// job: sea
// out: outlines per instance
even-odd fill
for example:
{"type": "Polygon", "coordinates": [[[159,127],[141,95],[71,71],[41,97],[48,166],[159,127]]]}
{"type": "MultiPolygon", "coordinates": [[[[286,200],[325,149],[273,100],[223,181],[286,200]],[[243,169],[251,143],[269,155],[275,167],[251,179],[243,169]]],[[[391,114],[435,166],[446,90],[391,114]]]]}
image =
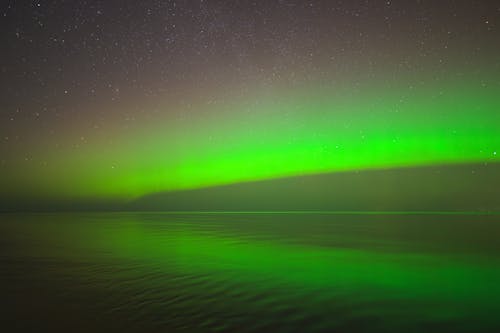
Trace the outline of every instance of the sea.
{"type": "Polygon", "coordinates": [[[489,213],[417,212],[190,212],[0,213],[0,325],[8,332],[404,332],[500,332],[500,215],[489,213]]]}

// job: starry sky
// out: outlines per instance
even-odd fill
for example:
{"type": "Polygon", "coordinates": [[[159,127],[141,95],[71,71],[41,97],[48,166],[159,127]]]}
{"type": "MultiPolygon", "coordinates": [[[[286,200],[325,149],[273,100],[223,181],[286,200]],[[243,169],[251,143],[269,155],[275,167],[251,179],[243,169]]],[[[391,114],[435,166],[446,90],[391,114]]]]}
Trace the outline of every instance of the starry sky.
{"type": "Polygon", "coordinates": [[[421,0],[403,1],[273,1],[161,1],[157,0],[15,1],[3,1],[0,8],[2,48],[0,59],[0,199],[5,200],[128,200],[157,192],[193,189],[258,180],[343,171],[460,164],[484,164],[500,162],[500,1],[421,0]]]}

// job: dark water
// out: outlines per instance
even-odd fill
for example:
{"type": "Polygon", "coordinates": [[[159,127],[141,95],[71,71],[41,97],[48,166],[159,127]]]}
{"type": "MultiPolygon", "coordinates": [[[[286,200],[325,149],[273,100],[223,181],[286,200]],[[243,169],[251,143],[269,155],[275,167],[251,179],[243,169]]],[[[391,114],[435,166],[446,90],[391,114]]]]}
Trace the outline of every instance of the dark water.
{"type": "Polygon", "coordinates": [[[500,332],[500,215],[296,214],[168,214],[119,213],[88,214],[5,214],[0,217],[0,257],[1,327],[8,331],[123,332],[416,332],[500,332]]]}

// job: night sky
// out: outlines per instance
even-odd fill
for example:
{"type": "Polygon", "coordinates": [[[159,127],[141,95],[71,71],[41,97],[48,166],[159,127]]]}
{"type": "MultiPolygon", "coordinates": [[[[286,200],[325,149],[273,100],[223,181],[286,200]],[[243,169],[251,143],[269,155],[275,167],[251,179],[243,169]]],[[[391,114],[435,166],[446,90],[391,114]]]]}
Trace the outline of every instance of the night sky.
{"type": "Polygon", "coordinates": [[[485,165],[500,162],[500,1],[284,1],[114,1],[59,1],[3,1],[0,10],[1,33],[0,80],[0,199],[20,202],[38,200],[130,200],[147,194],[322,173],[446,165],[473,165],[485,165]]]}

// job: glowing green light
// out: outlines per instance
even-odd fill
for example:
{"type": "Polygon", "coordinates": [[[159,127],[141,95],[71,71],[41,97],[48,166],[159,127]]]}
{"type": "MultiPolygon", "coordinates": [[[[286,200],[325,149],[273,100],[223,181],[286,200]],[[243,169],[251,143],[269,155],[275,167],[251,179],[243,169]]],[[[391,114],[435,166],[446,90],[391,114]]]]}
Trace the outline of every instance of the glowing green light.
{"type": "Polygon", "coordinates": [[[183,120],[167,119],[163,122],[145,127],[142,132],[116,134],[113,141],[96,140],[81,148],[51,153],[38,151],[48,162],[45,166],[21,164],[13,167],[13,175],[5,180],[4,189],[16,192],[43,193],[47,196],[131,198],[152,192],[196,188],[248,181],[327,172],[454,163],[499,162],[500,136],[500,107],[499,90],[497,86],[459,85],[451,83],[439,88],[425,88],[373,89],[360,92],[327,90],[264,99],[251,102],[240,102],[188,116],[183,120]]]}

